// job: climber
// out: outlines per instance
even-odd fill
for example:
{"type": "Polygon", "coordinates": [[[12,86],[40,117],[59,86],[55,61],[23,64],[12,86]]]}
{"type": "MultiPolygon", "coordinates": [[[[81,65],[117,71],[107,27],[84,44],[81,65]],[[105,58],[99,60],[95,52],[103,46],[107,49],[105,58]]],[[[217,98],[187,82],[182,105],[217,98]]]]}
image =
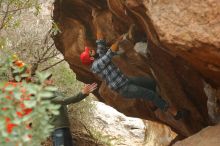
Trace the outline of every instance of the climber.
{"type": "MultiPolygon", "coordinates": [[[[126,36],[120,36],[116,41],[116,42],[111,45],[110,49],[107,49],[106,45],[106,41],[104,39],[102,32],[98,27],[96,36],[97,38],[96,44],[97,42],[97,50],[95,51],[89,48],[90,47],[85,47],[85,52],[81,53],[80,58],[82,62],[82,64],[89,66],[91,65],[91,71],[95,74],[96,74],[104,80],[109,87],[111,89],[117,92],[124,97],[129,98],[127,99],[136,98],[141,98],[148,101],[152,101],[156,107],[161,109],[162,111],[166,112],[166,111],[170,113],[174,118],[174,119],[178,120],[188,116],[189,112],[188,110],[184,109],[177,110],[176,108],[171,106],[158,95],[156,91],[156,84],[154,80],[149,77],[128,77],[123,74],[118,67],[115,66],[112,61],[112,57],[115,55],[118,50],[119,46],[119,42],[126,36]]],[[[132,29],[135,27],[130,27],[130,28],[127,34],[131,34],[129,33],[133,31],[132,29]]]]}
{"type": "MultiPolygon", "coordinates": [[[[51,98],[52,103],[61,105],[61,107],[59,109],[59,114],[55,116],[56,115],[52,116],[52,117],[50,121],[53,126],[54,126],[54,130],[52,133],[53,146],[71,146],[75,145],[72,140],[70,129],[69,130],[70,125],[68,117],[67,109],[66,105],[70,105],[69,104],[78,102],[84,99],[85,98],[98,87],[96,83],[91,83],[93,84],[87,84],[82,88],[81,92],[80,92],[73,96],[69,97],[67,97],[61,93],[60,92],[56,92],[54,93],[54,97],[51,98]]],[[[48,78],[45,82],[46,86],[54,84],[52,80],[48,78]]]]}

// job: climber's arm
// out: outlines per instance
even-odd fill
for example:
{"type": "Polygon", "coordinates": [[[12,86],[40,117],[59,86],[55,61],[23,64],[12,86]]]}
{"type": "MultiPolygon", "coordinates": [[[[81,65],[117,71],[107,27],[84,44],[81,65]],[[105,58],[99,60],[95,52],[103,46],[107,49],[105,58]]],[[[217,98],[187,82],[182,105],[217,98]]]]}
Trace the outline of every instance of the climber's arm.
{"type": "Polygon", "coordinates": [[[106,54],[99,58],[94,61],[92,65],[92,69],[93,73],[97,73],[104,69],[107,65],[111,62],[112,58],[115,54],[110,48],[106,53],[106,54]]]}
{"type": "Polygon", "coordinates": [[[99,56],[100,57],[104,55],[106,54],[104,53],[106,53],[108,49],[106,45],[106,39],[105,41],[102,31],[101,33],[101,29],[100,31],[98,27],[96,35],[97,40],[96,41],[97,46],[97,50],[96,51],[99,56]]]}
{"type": "Polygon", "coordinates": [[[86,84],[79,93],[73,96],[69,97],[67,97],[63,94],[59,92],[57,92],[55,93],[55,97],[51,100],[53,103],[67,105],[69,104],[78,102],[82,100],[88,96],[89,94],[90,93],[94,91],[97,87],[97,83],[93,83],[91,84],[86,84]]]}
{"type": "Polygon", "coordinates": [[[99,56],[99,58],[94,61],[92,65],[92,69],[93,73],[97,73],[103,70],[111,61],[113,56],[116,55],[117,50],[118,52],[118,47],[120,40],[121,42],[122,36],[120,36],[111,46],[105,54],[101,56],[99,56]]]}
{"type": "Polygon", "coordinates": [[[101,28],[97,28],[96,36],[97,40],[104,40],[104,36],[101,30],[99,29],[101,28]]]}
{"type": "Polygon", "coordinates": [[[58,91],[55,95],[55,96],[51,101],[56,104],[68,105],[69,104],[78,102],[82,100],[87,97],[87,95],[82,93],[83,92],[80,92],[77,94],[73,96],[69,97],[67,97],[61,93],[58,93],[58,91]]]}

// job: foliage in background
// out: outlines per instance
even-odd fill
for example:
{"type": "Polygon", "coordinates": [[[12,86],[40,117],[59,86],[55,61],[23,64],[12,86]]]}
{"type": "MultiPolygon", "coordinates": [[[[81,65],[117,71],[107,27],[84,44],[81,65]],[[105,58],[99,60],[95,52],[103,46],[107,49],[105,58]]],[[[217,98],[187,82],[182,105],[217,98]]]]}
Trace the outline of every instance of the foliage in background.
{"type": "MultiPolygon", "coordinates": [[[[17,83],[10,83],[6,80],[0,83],[0,130],[0,146],[13,146],[11,145],[23,146],[30,145],[35,146],[39,146],[40,142],[44,140],[45,136],[49,135],[53,128],[49,123],[51,115],[55,115],[59,114],[58,111],[59,105],[53,105],[49,99],[53,96],[53,92],[56,91],[56,88],[52,86],[48,86],[44,85],[44,80],[51,74],[45,73],[43,74],[38,72],[37,77],[37,83],[28,83],[24,81],[17,83]]],[[[6,71],[13,67],[13,58],[8,58],[10,59],[4,60],[0,59],[1,64],[0,65],[0,75],[6,71]]],[[[21,67],[13,70],[17,72],[21,71],[21,67]]]]}
{"type": "MultiPolygon", "coordinates": [[[[0,0],[0,63],[1,61],[0,70],[0,78],[1,82],[0,91],[0,133],[0,146],[10,146],[14,145],[19,146],[31,145],[35,146],[39,146],[41,141],[50,134],[52,127],[49,123],[49,115],[58,114],[57,108],[59,108],[59,106],[51,104],[49,100],[44,99],[52,96],[52,92],[56,90],[54,87],[48,87],[43,84],[43,80],[49,75],[39,73],[36,75],[40,82],[38,84],[22,82],[23,83],[12,83],[8,84],[10,69],[12,66],[12,58],[8,60],[8,56],[12,54],[18,54],[21,59],[33,64],[41,61],[44,62],[60,53],[54,49],[53,42],[49,35],[57,32],[52,25],[50,19],[44,23],[38,21],[45,16],[39,14],[42,5],[39,4],[39,0],[0,0]],[[28,124],[32,122],[32,127],[28,124]],[[51,31],[47,28],[52,28],[51,31]]],[[[34,73],[38,67],[35,67],[34,73]]],[[[18,75],[16,80],[19,80],[18,75]]]]}
{"type": "Polygon", "coordinates": [[[16,19],[15,15],[19,13],[23,10],[26,9],[35,7],[34,12],[37,15],[39,12],[40,8],[38,2],[38,0],[0,0],[0,30],[2,29],[13,28],[18,26],[19,24],[19,19],[16,19]]]}
{"type": "MultiPolygon", "coordinates": [[[[60,31],[56,24],[52,21],[51,16],[52,8],[53,10],[52,4],[53,0],[44,1],[40,0],[0,0],[0,24],[13,24],[15,20],[19,25],[9,25],[5,26],[0,29],[0,49],[0,57],[2,53],[3,54],[17,54],[22,60],[26,60],[26,63],[31,64],[31,69],[33,74],[38,70],[47,70],[51,66],[47,66],[47,62],[52,59],[60,55],[60,52],[55,48],[54,43],[51,37],[52,36],[60,32],[60,31]],[[12,16],[10,21],[6,21],[6,17],[12,16]]],[[[55,65],[63,61],[63,59],[59,57],[59,60],[53,64],[55,65]]]]}
{"type": "MultiPolygon", "coordinates": [[[[2,60],[7,58],[7,56],[14,53],[18,55],[20,59],[24,60],[29,64],[31,64],[33,73],[36,71],[40,71],[50,69],[51,72],[53,72],[53,77],[55,84],[61,91],[70,96],[80,91],[83,85],[82,83],[77,81],[74,73],[69,68],[66,62],[63,62],[63,57],[55,47],[51,36],[56,34],[60,32],[60,31],[56,24],[51,21],[52,1],[54,0],[42,1],[42,4],[40,4],[39,0],[0,0],[0,57],[2,60]]],[[[77,104],[72,105],[70,106],[74,108],[74,112],[69,113],[71,117],[78,120],[71,120],[72,125],[79,126],[74,122],[79,121],[83,122],[86,126],[92,123],[92,116],[93,114],[91,109],[96,108],[90,102],[95,98],[91,95],[90,97],[77,104]]],[[[9,79],[9,70],[5,70],[0,73],[0,81],[4,80],[5,81],[9,79]]],[[[90,130],[96,135],[98,134],[91,126],[90,130]]],[[[99,136],[92,136],[99,142],[98,138],[101,138],[100,133],[99,136]]],[[[46,130],[47,128],[42,127],[38,126],[39,130],[46,130]]],[[[43,112],[45,108],[41,108],[38,112],[43,112]]],[[[39,145],[39,142],[35,141],[33,145],[39,145]]],[[[37,122],[43,122],[43,124],[48,124],[43,120],[37,122]]],[[[37,116],[37,118],[43,118],[44,114],[43,113],[42,117],[37,116]]],[[[47,137],[43,133],[41,136],[47,137]]],[[[35,138],[39,139],[35,135],[34,139],[35,138]]]]}
{"type": "Polygon", "coordinates": [[[5,34],[6,31],[8,30],[17,28],[20,24],[20,18],[19,16],[20,14],[23,10],[35,7],[34,11],[37,12],[39,11],[39,7],[38,0],[0,0],[0,51],[3,55],[4,52],[4,55],[7,54],[9,49],[12,45],[10,40],[5,34]]]}
{"type": "MultiPolygon", "coordinates": [[[[63,62],[48,70],[49,71],[53,73],[53,77],[54,83],[59,90],[60,91],[61,91],[65,94],[69,96],[71,96],[76,93],[77,93],[81,90],[84,85],[83,83],[78,81],[73,71],[70,69],[68,64],[66,63],[68,62],[63,62]]],[[[51,61],[55,62],[58,60],[54,59],[51,61]]],[[[53,64],[52,62],[51,64],[53,64]]]]}

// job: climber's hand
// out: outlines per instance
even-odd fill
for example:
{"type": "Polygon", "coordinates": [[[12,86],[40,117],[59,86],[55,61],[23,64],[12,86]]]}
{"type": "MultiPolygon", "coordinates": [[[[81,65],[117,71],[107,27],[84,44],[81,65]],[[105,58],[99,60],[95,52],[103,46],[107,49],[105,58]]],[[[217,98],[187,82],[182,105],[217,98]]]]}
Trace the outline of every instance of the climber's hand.
{"type": "Polygon", "coordinates": [[[114,52],[118,51],[119,47],[119,43],[123,40],[124,36],[124,34],[123,34],[119,36],[116,40],[114,44],[113,43],[111,47],[110,47],[113,52],[114,52]]]}
{"type": "Polygon", "coordinates": [[[102,31],[99,29],[101,28],[97,28],[96,36],[97,40],[104,39],[104,37],[102,31]]]}
{"type": "Polygon", "coordinates": [[[83,88],[81,92],[84,94],[88,95],[90,93],[97,89],[97,83],[93,83],[91,84],[86,84],[83,88]]]}
{"type": "Polygon", "coordinates": [[[123,34],[119,36],[119,37],[115,40],[119,42],[122,41],[125,35],[126,34],[123,34]]]}
{"type": "Polygon", "coordinates": [[[116,42],[112,44],[110,48],[112,51],[113,52],[117,52],[119,48],[118,45],[119,45],[119,41],[116,41],[116,42]]]}

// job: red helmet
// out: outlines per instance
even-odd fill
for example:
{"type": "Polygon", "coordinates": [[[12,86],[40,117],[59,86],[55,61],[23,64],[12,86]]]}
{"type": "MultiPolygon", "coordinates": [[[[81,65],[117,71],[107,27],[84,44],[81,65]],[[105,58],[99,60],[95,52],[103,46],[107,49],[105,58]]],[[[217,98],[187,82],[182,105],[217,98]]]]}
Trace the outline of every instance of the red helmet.
{"type": "Polygon", "coordinates": [[[80,58],[82,62],[82,64],[86,65],[90,65],[94,60],[91,56],[90,58],[90,48],[89,47],[85,47],[85,51],[81,53],[80,58]]]}

